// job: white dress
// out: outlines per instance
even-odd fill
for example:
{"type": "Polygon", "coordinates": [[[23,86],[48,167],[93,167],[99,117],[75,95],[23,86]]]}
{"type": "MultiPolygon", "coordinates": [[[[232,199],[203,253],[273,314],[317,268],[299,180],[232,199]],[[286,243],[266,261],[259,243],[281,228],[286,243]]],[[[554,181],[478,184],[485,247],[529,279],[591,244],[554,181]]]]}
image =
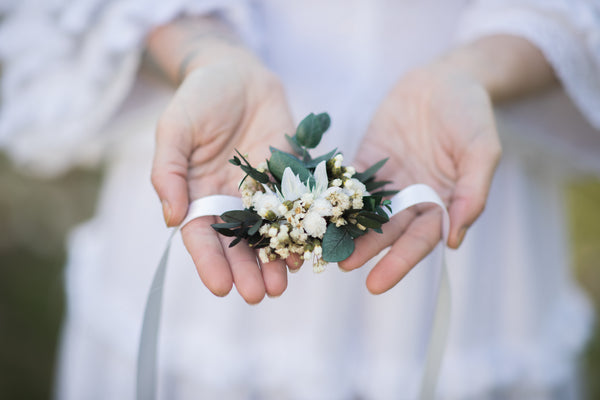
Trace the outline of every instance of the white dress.
{"type": "MultiPolygon", "coordinates": [[[[377,105],[399,75],[434,59],[459,41],[498,32],[522,35],[541,48],[557,72],[570,98],[559,90],[497,110],[504,150],[485,212],[471,228],[461,249],[449,254],[452,301],[451,330],[439,384],[440,399],[575,399],[576,360],[591,330],[592,310],[570,274],[561,183],[570,171],[600,171],[600,6],[594,1],[340,1],[155,1],[83,1],[28,2],[6,7],[10,11],[0,34],[0,52],[5,66],[0,124],[0,144],[23,166],[50,173],[103,156],[107,170],[95,217],[70,234],[66,284],[68,300],[57,389],[59,399],[124,399],[133,397],[137,346],[145,297],[168,234],[162,221],[161,209],[149,180],[155,123],[173,91],[149,77],[136,73],[144,36],[151,28],[183,14],[215,12],[228,20],[283,80],[296,120],[310,112],[329,111],[334,123],[316,153],[338,146],[350,161],[377,105]]],[[[249,307],[234,290],[227,298],[216,298],[202,284],[180,240],[175,240],[167,276],[160,344],[159,393],[165,399],[413,399],[417,391],[428,334],[432,271],[441,255],[436,251],[392,290],[380,296],[369,295],[364,283],[369,267],[344,275],[333,265],[317,276],[308,267],[289,277],[289,287],[282,297],[249,307]]]]}

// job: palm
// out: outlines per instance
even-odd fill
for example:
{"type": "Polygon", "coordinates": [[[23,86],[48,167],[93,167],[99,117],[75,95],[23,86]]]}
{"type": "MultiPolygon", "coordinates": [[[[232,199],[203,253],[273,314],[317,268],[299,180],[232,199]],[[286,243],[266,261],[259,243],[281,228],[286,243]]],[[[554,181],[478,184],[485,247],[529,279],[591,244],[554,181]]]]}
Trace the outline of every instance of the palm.
{"type": "MultiPolygon", "coordinates": [[[[356,160],[357,168],[362,169],[377,160],[390,157],[378,177],[392,181],[394,187],[400,189],[414,183],[425,183],[433,187],[449,206],[452,226],[449,243],[457,246],[459,230],[465,223],[464,219],[472,221],[483,207],[485,196],[481,199],[474,199],[473,191],[487,191],[499,154],[499,148],[491,106],[487,95],[480,86],[459,76],[441,76],[427,72],[411,73],[399,82],[384,101],[375,115],[356,160]]],[[[390,253],[379,262],[370,274],[367,284],[370,290],[378,293],[386,290],[397,283],[411,268],[434,248],[440,238],[440,222],[439,211],[434,208],[415,207],[410,211],[394,217],[389,224],[385,225],[383,238],[373,232],[357,241],[357,250],[342,266],[349,269],[358,267],[379,252],[382,248],[392,245],[390,253]]]]}
{"type": "MultiPolygon", "coordinates": [[[[235,149],[248,154],[249,161],[256,165],[268,157],[268,144],[282,148],[287,147],[282,133],[290,132],[293,126],[282,89],[274,78],[263,69],[245,75],[236,65],[217,65],[192,72],[180,87],[160,120],[157,132],[157,146],[153,170],[153,183],[162,198],[170,198],[171,222],[175,225],[183,220],[190,200],[213,194],[237,195],[237,185],[244,173],[227,162],[235,153],[235,149]]],[[[281,261],[273,262],[258,268],[254,251],[244,246],[228,247],[229,240],[218,235],[209,225],[216,222],[216,217],[204,217],[191,222],[182,230],[184,242],[195,263],[201,278],[207,287],[217,295],[227,295],[233,282],[244,299],[251,303],[259,302],[266,293],[276,295],[284,290],[287,282],[285,264],[281,261]]]]}

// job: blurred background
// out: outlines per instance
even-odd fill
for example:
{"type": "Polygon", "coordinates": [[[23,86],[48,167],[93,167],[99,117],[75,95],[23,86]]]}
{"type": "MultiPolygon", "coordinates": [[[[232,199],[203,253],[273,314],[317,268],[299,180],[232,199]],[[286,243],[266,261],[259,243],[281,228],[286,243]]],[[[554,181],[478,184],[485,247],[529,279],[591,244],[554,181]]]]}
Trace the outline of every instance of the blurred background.
{"type": "MultiPolygon", "coordinates": [[[[0,399],[46,399],[51,397],[57,343],[59,339],[61,318],[64,310],[63,281],[63,267],[65,260],[65,240],[70,228],[92,216],[101,175],[99,170],[74,170],[55,180],[39,180],[15,170],[7,159],[0,154],[0,399]]],[[[573,267],[581,283],[595,303],[596,309],[600,309],[600,181],[590,178],[571,182],[565,189],[568,201],[573,252],[573,267]]],[[[582,368],[588,399],[600,399],[600,328],[596,330],[582,361],[582,368]]]]}

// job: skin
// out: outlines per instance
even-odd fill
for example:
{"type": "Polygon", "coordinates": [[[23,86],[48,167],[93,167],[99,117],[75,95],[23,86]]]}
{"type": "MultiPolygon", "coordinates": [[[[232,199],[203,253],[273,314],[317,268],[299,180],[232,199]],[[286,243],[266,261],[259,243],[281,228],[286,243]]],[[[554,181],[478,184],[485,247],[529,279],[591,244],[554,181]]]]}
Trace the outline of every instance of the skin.
{"type": "MultiPolygon", "coordinates": [[[[354,164],[359,172],[375,160],[391,157],[377,177],[395,182],[391,186],[401,188],[413,183],[428,183],[440,194],[448,206],[451,223],[448,245],[457,249],[468,229],[484,209],[491,181],[501,155],[492,104],[537,92],[555,83],[553,71],[537,48],[521,38],[503,35],[486,37],[453,51],[430,65],[415,70],[400,78],[376,111],[354,164]]],[[[148,40],[147,53],[150,63],[179,88],[159,121],[156,134],[156,149],[152,172],[152,182],[161,201],[167,226],[176,226],[184,219],[190,199],[218,193],[235,195],[242,175],[237,168],[224,168],[236,149],[248,154],[253,166],[268,157],[268,145],[284,149],[288,148],[282,133],[293,133],[294,126],[281,83],[257,58],[244,48],[226,26],[215,20],[205,18],[180,20],[155,30],[148,40]]],[[[182,232],[184,242],[205,285],[217,296],[227,295],[234,284],[242,297],[250,304],[259,303],[265,295],[280,296],[287,286],[287,271],[282,260],[258,266],[255,251],[243,246],[227,247],[230,240],[219,235],[209,226],[218,219],[205,216],[188,224],[182,232]]],[[[356,240],[356,251],[339,266],[347,271],[360,267],[388,245],[392,250],[370,271],[366,285],[372,293],[383,293],[398,283],[440,240],[441,214],[433,208],[417,206],[394,217],[383,229],[383,235],[372,232],[356,240]]],[[[299,268],[299,259],[286,259],[289,269],[299,268]]]]}

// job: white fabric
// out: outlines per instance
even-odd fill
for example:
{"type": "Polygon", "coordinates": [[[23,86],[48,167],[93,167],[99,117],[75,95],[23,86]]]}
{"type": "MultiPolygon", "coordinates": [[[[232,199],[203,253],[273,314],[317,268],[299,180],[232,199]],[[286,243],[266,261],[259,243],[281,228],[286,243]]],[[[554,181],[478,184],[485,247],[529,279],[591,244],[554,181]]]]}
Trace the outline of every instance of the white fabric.
{"type": "MultiPolygon", "coordinates": [[[[282,78],[297,120],[311,111],[329,111],[334,122],[317,152],[338,146],[350,161],[380,99],[403,72],[432,60],[450,47],[459,30],[463,38],[486,34],[487,21],[497,31],[524,35],[545,50],[579,111],[560,93],[553,93],[503,108],[498,114],[504,133],[504,156],[493,183],[487,209],[470,231],[461,249],[449,255],[453,300],[452,325],[440,383],[440,396],[445,399],[529,398],[563,399],[574,381],[575,361],[589,333],[592,315],[589,305],[569,274],[561,185],[565,170],[564,158],[577,156],[578,166],[597,171],[600,157],[597,114],[600,92],[584,89],[597,87],[599,76],[580,71],[598,71],[597,2],[539,1],[523,12],[523,1],[506,1],[501,14],[492,2],[444,1],[301,1],[256,0],[251,10],[229,2],[232,12],[259,17],[258,30],[247,35],[261,39],[261,56],[282,78]],[[557,38],[572,37],[573,46],[556,52],[543,47],[557,38]],[[556,17],[535,19],[535,26],[552,26],[525,32],[525,19],[511,15],[556,17]],[[550,152],[540,150],[548,141],[550,152]]],[[[23,164],[40,161],[47,171],[62,168],[87,156],[82,150],[94,134],[111,139],[109,164],[96,216],[71,234],[67,272],[68,314],[62,354],[58,398],[133,398],[135,358],[145,292],[167,236],[158,202],[149,182],[154,125],[171,91],[135,74],[144,35],[153,26],[186,11],[212,10],[213,3],[124,1],[70,2],[57,0],[17,8],[4,27],[0,50],[5,68],[0,134],[2,145],[23,164]]],[[[216,299],[201,283],[181,242],[175,238],[167,284],[161,345],[159,385],[162,398],[346,399],[360,396],[367,399],[413,398],[415,394],[427,337],[422,309],[430,309],[429,278],[439,253],[435,252],[389,293],[371,297],[363,285],[369,267],[344,275],[332,266],[320,276],[307,269],[290,276],[287,293],[251,308],[235,293],[216,299]]]]}
{"type": "Polygon", "coordinates": [[[107,142],[118,138],[98,137],[98,133],[115,113],[130,90],[140,59],[144,39],[149,30],[180,15],[195,15],[217,11],[239,30],[250,46],[257,47],[258,40],[253,32],[251,11],[238,0],[152,0],[86,0],[74,1],[21,0],[7,17],[0,30],[0,58],[3,64],[2,97],[4,103],[0,113],[0,145],[23,167],[48,175],[58,174],[75,163],[96,162],[107,142]]]}

